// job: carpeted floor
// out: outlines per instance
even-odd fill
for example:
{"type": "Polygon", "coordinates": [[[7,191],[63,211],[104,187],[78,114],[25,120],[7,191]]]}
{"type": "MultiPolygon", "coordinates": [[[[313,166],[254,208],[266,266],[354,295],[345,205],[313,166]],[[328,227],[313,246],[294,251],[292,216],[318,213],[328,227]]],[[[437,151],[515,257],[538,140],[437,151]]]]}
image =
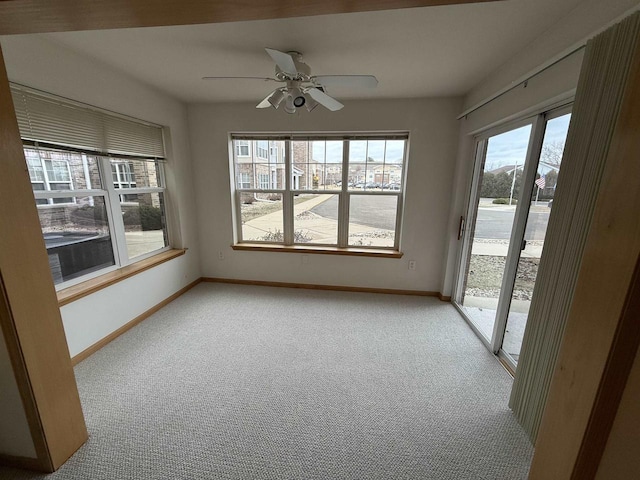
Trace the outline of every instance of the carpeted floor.
{"type": "Polygon", "coordinates": [[[152,479],[526,479],[533,449],[507,406],[512,379],[482,345],[451,305],[432,298],[213,284],[199,285],[77,366],[76,375],[91,439],[57,472],[47,477],[0,467],[0,479],[48,478],[81,480],[152,479]]]}

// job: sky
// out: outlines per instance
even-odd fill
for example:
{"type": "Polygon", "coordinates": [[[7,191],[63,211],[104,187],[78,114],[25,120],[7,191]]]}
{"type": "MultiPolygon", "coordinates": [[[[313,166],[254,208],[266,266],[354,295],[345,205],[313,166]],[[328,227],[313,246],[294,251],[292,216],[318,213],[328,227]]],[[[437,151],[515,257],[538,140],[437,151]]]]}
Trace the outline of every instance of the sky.
{"type": "MultiPolygon", "coordinates": [[[[401,164],[403,160],[405,140],[351,140],[349,144],[350,148],[349,155],[350,163],[362,163],[366,162],[367,157],[373,158],[376,162],[383,163],[388,163],[401,164]]],[[[326,163],[342,163],[342,141],[312,141],[312,158],[319,162],[324,162],[326,152],[326,163]]]]}
{"type": "MultiPolygon", "coordinates": [[[[531,131],[531,124],[521,127],[490,138],[486,156],[485,171],[490,171],[505,165],[523,164],[525,158],[531,131]]],[[[364,163],[368,156],[379,162],[401,164],[403,159],[405,142],[401,140],[351,140],[349,156],[351,163],[364,163]]],[[[342,163],[342,141],[312,141],[312,158],[318,162],[337,163],[342,163]]],[[[544,143],[550,142],[565,141],[569,125],[570,113],[548,121],[545,133],[544,143]]],[[[545,173],[550,169],[541,165],[538,172],[545,173]]]]}
{"type": "MultiPolygon", "coordinates": [[[[531,125],[526,125],[521,127],[490,138],[489,141],[485,165],[485,171],[490,171],[506,165],[523,164],[525,158],[531,130],[531,125]]],[[[559,141],[564,143],[567,134],[570,117],[570,113],[548,121],[543,143],[559,141]]],[[[540,173],[546,173],[549,169],[541,166],[540,173]]]]}

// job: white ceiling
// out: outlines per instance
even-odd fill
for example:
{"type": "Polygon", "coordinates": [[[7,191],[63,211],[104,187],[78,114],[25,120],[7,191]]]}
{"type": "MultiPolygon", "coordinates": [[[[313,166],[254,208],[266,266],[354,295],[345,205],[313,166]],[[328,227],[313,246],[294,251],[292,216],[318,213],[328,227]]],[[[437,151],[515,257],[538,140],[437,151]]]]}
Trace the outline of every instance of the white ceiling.
{"type": "Polygon", "coordinates": [[[527,46],[561,18],[569,14],[582,0],[508,0],[500,2],[420,8],[375,12],[234,23],[44,34],[46,38],[105,63],[186,102],[235,101],[260,101],[275,86],[258,81],[201,81],[202,76],[273,76],[273,64],[263,47],[301,51],[313,74],[373,74],[379,78],[379,87],[374,90],[331,89],[329,93],[339,99],[447,96],[464,94],[491,72],[527,46]]]}

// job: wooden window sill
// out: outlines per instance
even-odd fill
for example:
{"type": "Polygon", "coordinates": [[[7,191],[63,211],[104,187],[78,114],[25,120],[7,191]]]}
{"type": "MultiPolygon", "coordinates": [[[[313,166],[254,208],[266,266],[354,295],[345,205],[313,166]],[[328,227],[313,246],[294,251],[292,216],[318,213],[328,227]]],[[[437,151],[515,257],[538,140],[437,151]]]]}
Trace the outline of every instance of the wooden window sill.
{"type": "Polygon", "coordinates": [[[354,256],[363,256],[381,258],[401,258],[403,255],[402,251],[383,249],[357,248],[353,247],[345,248],[322,246],[301,246],[303,245],[289,246],[270,244],[243,243],[232,245],[232,249],[244,251],[277,252],[311,254],[345,255],[354,256]]]}
{"type": "Polygon", "coordinates": [[[142,272],[186,253],[186,249],[172,249],[118,269],[64,289],[57,291],[58,304],[60,307],[105,288],[118,282],[142,272]]]}

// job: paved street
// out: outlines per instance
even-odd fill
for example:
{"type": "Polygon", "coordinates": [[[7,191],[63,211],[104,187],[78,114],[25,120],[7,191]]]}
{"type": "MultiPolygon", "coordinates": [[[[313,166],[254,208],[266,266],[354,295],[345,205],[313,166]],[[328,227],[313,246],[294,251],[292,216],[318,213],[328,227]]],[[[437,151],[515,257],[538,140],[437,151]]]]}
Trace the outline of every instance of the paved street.
{"type": "MultiPolygon", "coordinates": [[[[481,206],[478,210],[478,218],[476,224],[475,238],[482,239],[504,239],[508,240],[510,237],[515,211],[515,207],[503,206],[481,206]]],[[[525,238],[527,240],[543,240],[546,230],[551,209],[545,205],[533,206],[529,214],[525,238]]]]}
{"type": "MultiPolygon", "coordinates": [[[[350,215],[351,222],[372,227],[391,230],[395,228],[395,220],[396,198],[389,196],[379,196],[353,195],[350,200],[357,203],[357,208],[352,208],[350,215]]],[[[491,205],[481,204],[478,211],[478,218],[476,226],[475,238],[482,239],[488,239],[509,240],[515,212],[515,206],[491,205]]],[[[543,240],[548,222],[550,211],[545,202],[540,202],[539,206],[533,206],[530,212],[525,236],[525,240],[543,240]]],[[[335,195],[328,200],[312,208],[311,212],[328,219],[337,220],[337,209],[338,196],[335,195]]]]}
{"type": "MultiPolygon", "coordinates": [[[[394,230],[396,216],[397,200],[397,196],[375,195],[352,195],[351,200],[352,206],[349,218],[350,222],[379,229],[394,230]]],[[[326,218],[337,220],[338,205],[338,195],[334,195],[329,199],[311,209],[311,212],[326,218]]]]}

